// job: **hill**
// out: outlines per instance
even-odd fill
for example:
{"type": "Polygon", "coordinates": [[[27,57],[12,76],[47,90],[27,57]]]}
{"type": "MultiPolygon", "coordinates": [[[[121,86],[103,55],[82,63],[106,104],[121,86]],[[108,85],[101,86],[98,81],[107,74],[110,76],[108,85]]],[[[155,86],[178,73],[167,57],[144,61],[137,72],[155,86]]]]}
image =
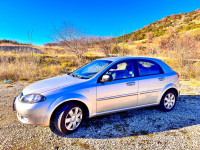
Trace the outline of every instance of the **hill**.
{"type": "Polygon", "coordinates": [[[4,46],[7,45],[16,45],[14,46],[19,45],[28,45],[30,44],[21,43],[17,41],[12,40],[8,40],[5,39],[1,40],[0,41],[0,45],[4,46]]]}
{"type": "Polygon", "coordinates": [[[158,21],[156,21],[144,27],[139,30],[132,32],[133,33],[123,35],[123,39],[122,36],[116,38],[120,41],[124,40],[124,42],[141,40],[144,39],[148,38],[149,36],[154,37],[158,37],[164,35],[168,29],[172,28],[179,32],[187,31],[195,29],[200,28],[200,9],[198,9],[198,10],[187,13],[175,14],[170,16],[166,16],[166,17],[158,21]]]}

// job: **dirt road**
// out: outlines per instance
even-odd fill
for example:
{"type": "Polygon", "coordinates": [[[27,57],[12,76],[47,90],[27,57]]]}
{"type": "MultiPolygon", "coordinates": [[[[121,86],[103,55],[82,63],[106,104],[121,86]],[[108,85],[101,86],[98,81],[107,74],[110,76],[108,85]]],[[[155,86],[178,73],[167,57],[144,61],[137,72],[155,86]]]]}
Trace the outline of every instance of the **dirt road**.
{"type": "Polygon", "coordinates": [[[12,112],[12,101],[15,96],[19,94],[23,88],[27,83],[18,82],[11,85],[0,82],[0,149],[75,149],[152,149],[200,149],[200,87],[196,85],[192,85],[187,82],[182,82],[182,92],[180,97],[174,110],[166,113],[161,111],[155,107],[148,108],[128,111],[104,116],[88,119],[83,124],[78,130],[78,131],[70,135],[63,136],[56,132],[53,128],[27,125],[25,125],[19,122],[16,117],[16,112],[12,112]]]}

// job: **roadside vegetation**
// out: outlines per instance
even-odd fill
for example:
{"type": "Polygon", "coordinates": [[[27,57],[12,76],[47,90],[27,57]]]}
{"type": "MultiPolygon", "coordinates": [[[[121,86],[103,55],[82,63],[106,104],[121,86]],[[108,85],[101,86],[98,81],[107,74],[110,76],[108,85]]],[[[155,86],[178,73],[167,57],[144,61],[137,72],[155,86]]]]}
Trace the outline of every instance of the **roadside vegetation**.
{"type": "MultiPolygon", "coordinates": [[[[0,81],[7,80],[17,81],[18,80],[25,81],[29,81],[31,82],[37,80],[43,79],[49,77],[60,75],[66,73],[68,73],[76,69],[79,65],[77,62],[76,57],[72,55],[64,54],[37,54],[25,53],[5,52],[0,52],[0,81]]],[[[84,59],[84,63],[87,63],[99,57],[96,57],[84,56],[83,61],[84,59]]]]}
{"type": "Polygon", "coordinates": [[[23,80],[31,82],[42,79],[71,72],[81,66],[98,58],[116,56],[143,56],[159,58],[165,62],[180,74],[181,79],[188,79],[192,78],[200,81],[200,19],[200,9],[192,12],[183,14],[179,14],[166,17],[130,34],[123,35],[117,38],[111,37],[104,37],[86,36],[83,32],[73,25],[68,23],[63,23],[63,26],[55,31],[55,33],[51,36],[55,43],[48,43],[43,46],[34,46],[31,44],[22,44],[15,41],[5,40],[0,40],[0,77],[0,81],[7,80],[17,81],[18,80],[23,80]],[[41,53],[37,53],[29,52],[25,53],[13,51],[2,51],[1,46],[8,46],[6,45],[13,46],[17,45],[40,49],[41,53]]]}

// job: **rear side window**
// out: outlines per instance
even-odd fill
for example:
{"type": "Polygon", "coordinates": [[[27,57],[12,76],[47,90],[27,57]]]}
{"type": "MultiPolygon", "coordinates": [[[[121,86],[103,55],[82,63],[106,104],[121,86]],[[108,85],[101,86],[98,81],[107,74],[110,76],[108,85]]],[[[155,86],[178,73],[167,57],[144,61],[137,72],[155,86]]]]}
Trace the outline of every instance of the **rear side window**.
{"type": "Polygon", "coordinates": [[[139,75],[142,76],[152,75],[159,74],[163,73],[163,72],[159,65],[156,63],[152,61],[146,60],[138,60],[137,63],[138,61],[138,65],[139,75]]]}

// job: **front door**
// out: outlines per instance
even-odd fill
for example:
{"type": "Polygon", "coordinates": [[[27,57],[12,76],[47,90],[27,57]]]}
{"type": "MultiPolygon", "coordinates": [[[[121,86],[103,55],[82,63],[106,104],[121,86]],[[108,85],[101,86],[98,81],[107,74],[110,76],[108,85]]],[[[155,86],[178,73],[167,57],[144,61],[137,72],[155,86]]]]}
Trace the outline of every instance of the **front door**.
{"type": "Polygon", "coordinates": [[[122,61],[115,64],[107,71],[103,74],[107,74],[112,75],[113,79],[111,82],[97,83],[97,113],[114,110],[126,108],[135,106],[137,105],[138,87],[138,81],[136,81],[134,70],[134,61],[132,60],[124,60],[126,61],[122,61]]]}

